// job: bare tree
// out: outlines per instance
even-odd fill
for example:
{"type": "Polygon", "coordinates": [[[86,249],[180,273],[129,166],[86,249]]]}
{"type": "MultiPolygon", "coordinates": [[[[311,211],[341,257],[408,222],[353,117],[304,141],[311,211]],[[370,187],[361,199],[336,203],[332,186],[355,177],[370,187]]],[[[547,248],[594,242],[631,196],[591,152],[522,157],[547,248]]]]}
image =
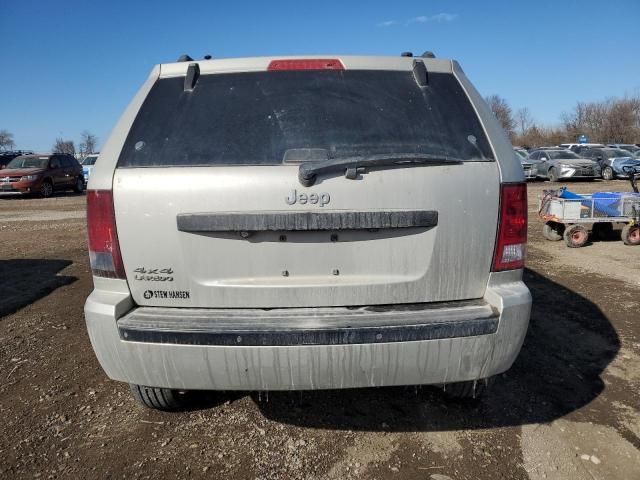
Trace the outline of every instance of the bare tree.
{"type": "Polygon", "coordinates": [[[626,143],[635,142],[640,131],[637,127],[638,117],[638,112],[636,102],[632,99],[610,100],[607,111],[604,128],[605,140],[609,142],[620,143],[626,143]]]}
{"type": "Polygon", "coordinates": [[[13,139],[13,134],[6,130],[5,128],[0,131],[0,151],[13,149],[15,147],[15,143],[13,139]]]}
{"type": "Polygon", "coordinates": [[[79,149],[80,157],[83,159],[89,154],[95,153],[97,146],[98,138],[93,134],[86,130],[81,133],[81,141],[79,145],[79,149]]]}
{"type": "Polygon", "coordinates": [[[52,149],[54,153],[64,153],[72,155],[75,155],[76,150],[75,149],[75,143],[71,140],[65,140],[61,138],[57,138],[54,145],[52,149]]]}
{"type": "Polygon", "coordinates": [[[612,98],[597,102],[579,102],[572,112],[564,113],[561,117],[563,124],[568,136],[574,141],[581,134],[587,135],[590,141],[603,143],[612,142],[618,143],[637,142],[640,138],[640,96],[633,96],[620,99],[612,98]]]}
{"type": "Polygon", "coordinates": [[[507,101],[503,98],[497,95],[492,95],[485,98],[487,103],[509,137],[513,140],[515,123],[513,119],[512,110],[507,101]]]}
{"type": "Polygon", "coordinates": [[[529,110],[528,107],[520,107],[516,112],[515,116],[515,120],[519,129],[519,135],[524,136],[533,124],[533,119],[529,110]]]}

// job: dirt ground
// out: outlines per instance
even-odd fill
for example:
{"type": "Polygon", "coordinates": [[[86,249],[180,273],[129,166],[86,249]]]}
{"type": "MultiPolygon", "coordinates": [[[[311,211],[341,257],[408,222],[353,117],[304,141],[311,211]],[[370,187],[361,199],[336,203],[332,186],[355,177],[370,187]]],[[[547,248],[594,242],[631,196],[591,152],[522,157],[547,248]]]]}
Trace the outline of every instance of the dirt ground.
{"type": "MultiPolygon", "coordinates": [[[[530,327],[522,352],[512,368],[497,379],[492,390],[480,401],[450,403],[436,388],[417,387],[282,393],[214,393],[197,398],[190,412],[168,414],[147,410],[134,403],[126,385],[108,379],[95,360],[86,332],[81,308],[92,287],[85,237],[84,196],[60,194],[49,199],[0,198],[0,478],[75,478],[397,479],[640,479],[640,247],[626,247],[616,238],[573,250],[542,239],[535,199],[549,183],[529,184],[530,242],[526,281],[535,297],[530,327]]],[[[621,181],[570,184],[576,192],[629,189],[628,184],[621,181]]]]}

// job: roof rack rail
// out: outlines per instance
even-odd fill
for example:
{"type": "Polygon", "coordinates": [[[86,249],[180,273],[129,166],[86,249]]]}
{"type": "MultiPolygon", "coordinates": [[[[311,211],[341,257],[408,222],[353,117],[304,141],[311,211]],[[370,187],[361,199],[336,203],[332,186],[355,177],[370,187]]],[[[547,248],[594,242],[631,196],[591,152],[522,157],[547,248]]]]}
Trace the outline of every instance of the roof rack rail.
{"type": "Polygon", "coordinates": [[[431,51],[426,51],[422,53],[421,57],[424,58],[436,58],[435,54],[431,51]]]}
{"type": "Polygon", "coordinates": [[[186,54],[182,54],[177,60],[177,62],[186,62],[193,61],[193,58],[186,54]]]}
{"type": "Polygon", "coordinates": [[[404,51],[406,52],[401,52],[401,54],[399,54],[403,57],[413,57],[413,53],[409,51],[404,51]]]}

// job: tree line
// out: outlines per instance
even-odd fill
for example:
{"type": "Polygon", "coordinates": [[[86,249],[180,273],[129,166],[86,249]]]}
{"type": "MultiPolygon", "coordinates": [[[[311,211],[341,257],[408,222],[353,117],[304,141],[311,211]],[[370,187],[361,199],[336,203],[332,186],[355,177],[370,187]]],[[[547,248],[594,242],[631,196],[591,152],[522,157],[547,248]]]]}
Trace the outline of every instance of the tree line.
{"type": "MultiPolygon", "coordinates": [[[[74,141],[61,138],[56,139],[51,149],[52,153],[65,153],[73,155],[78,154],[81,159],[92,153],[96,153],[98,141],[97,136],[86,130],[80,134],[80,141],[77,149],[74,141]]],[[[5,129],[0,129],[0,152],[15,149],[14,135],[5,129]]]]}
{"type": "Polygon", "coordinates": [[[605,100],[592,102],[578,102],[572,110],[561,114],[559,124],[555,126],[540,125],[533,118],[527,106],[514,111],[505,99],[497,95],[492,95],[485,98],[491,109],[510,138],[513,144],[528,147],[551,145],[557,145],[561,143],[575,143],[580,135],[586,135],[591,143],[640,143],[640,95],[628,96],[621,98],[609,98],[605,100]]]}

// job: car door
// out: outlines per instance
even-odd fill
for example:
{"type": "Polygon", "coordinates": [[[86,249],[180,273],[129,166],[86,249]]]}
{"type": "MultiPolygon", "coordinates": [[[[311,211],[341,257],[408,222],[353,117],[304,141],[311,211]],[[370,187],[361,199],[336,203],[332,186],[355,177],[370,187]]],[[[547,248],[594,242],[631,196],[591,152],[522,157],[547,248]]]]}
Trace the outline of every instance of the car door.
{"type": "Polygon", "coordinates": [[[586,152],[585,152],[584,156],[598,163],[598,164],[602,169],[604,162],[605,158],[603,150],[599,149],[591,149],[586,152]]]}
{"type": "Polygon", "coordinates": [[[534,151],[528,156],[529,160],[536,164],[538,167],[538,173],[543,176],[546,175],[546,168],[540,161],[540,151],[534,151]]]}
{"type": "Polygon", "coordinates": [[[75,184],[76,179],[78,175],[77,172],[78,168],[77,167],[78,163],[73,157],[69,156],[63,156],[61,159],[64,172],[65,182],[65,188],[72,188],[75,184]]]}
{"type": "Polygon", "coordinates": [[[539,156],[539,160],[541,163],[541,169],[547,177],[549,171],[553,166],[553,164],[547,151],[540,151],[538,152],[539,156]]]}
{"type": "Polygon", "coordinates": [[[50,158],[49,165],[49,174],[52,180],[53,186],[56,190],[57,189],[65,188],[66,180],[64,169],[62,165],[61,157],[58,155],[54,155],[50,158]]]}

